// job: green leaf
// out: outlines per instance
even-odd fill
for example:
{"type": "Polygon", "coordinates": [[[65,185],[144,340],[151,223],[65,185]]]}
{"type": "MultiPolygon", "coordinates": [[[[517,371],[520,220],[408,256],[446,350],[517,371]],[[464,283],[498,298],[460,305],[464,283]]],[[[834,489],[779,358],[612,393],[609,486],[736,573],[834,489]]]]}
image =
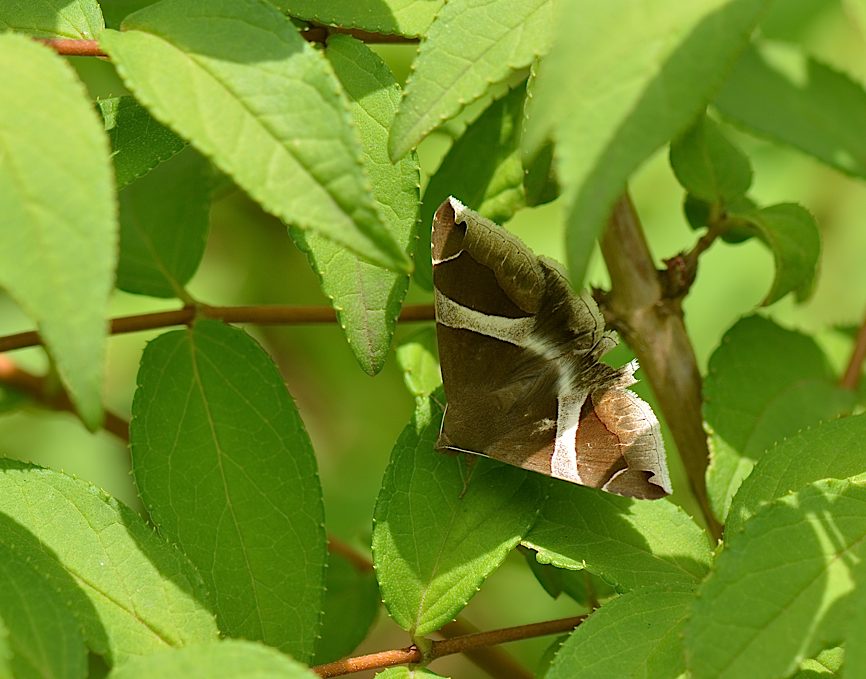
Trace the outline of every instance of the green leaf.
{"type": "Polygon", "coordinates": [[[325,584],[326,588],[323,609],[323,626],[315,647],[315,664],[330,662],[349,655],[366,637],[375,621],[379,610],[380,598],[375,575],[371,567],[361,567],[332,551],[329,556],[325,584]]]}
{"type": "Polygon", "coordinates": [[[732,497],[762,455],[775,444],[805,426],[849,412],[856,402],[852,393],[837,386],[835,377],[823,352],[811,338],[796,332],[787,330],[760,316],[751,316],[738,321],[725,335],[710,359],[708,373],[704,383],[704,417],[709,433],[711,460],[707,473],[707,486],[713,511],[722,522],[728,517],[732,497]]]}
{"type": "Polygon", "coordinates": [[[752,169],[748,157],[727,138],[717,124],[706,116],[700,116],[699,121],[672,143],[670,150],[670,164],[679,182],[691,195],[714,204],[722,204],[729,200],[738,198],[747,192],[752,183],[752,169]]]}
{"type": "MultiPolygon", "coordinates": [[[[742,529],[745,523],[765,504],[818,480],[828,478],[842,479],[866,473],[866,416],[862,414],[817,424],[791,436],[764,453],[735,496],[728,517],[726,531],[729,535],[742,529]]],[[[795,412],[789,425],[799,429],[813,424],[809,419],[797,420],[801,415],[795,412]]],[[[822,394],[817,393],[812,408],[821,407],[822,394]]],[[[790,355],[791,360],[796,360],[796,355],[790,355]]]]}
{"type": "Polygon", "coordinates": [[[706,574],[711,558],[710,546],[707,536],[682,509],[665,500],[638,501],[558,481],[552,484],[550,495],[537,522],[521,544],[538,552],[538,561],[573,570],[585,569],[624,591],[655,584],[677,584],[694,585],[706,574]]]}
{"type": "Polygon", "coordinates": [[[800,150],[841,171],[854,176],[866,177],[866,138],[860,131],[866,127],[866,92],[861,84],[805,54],[799,49],[777,44],[747,51],[736,64],[714,102],[717,109],[727,120],[750,132],[800,150]]]}
{"type": "Polygon", "coordinates": [[[69,679],[84,678],[87,674],[87,651],[76,621],[71,611],[58,596],[47,580],[32,568],[24,558],[6,544],[0,543],[0,617],[6,625],[7,641],[12,653],[10,665],[12,670],[8,675],[0,667],[0,677],[13,676],[17,679],[52,677],[69,679]]]}
{"type": "Polygon", "coordinates": [[[437,347],[436,331],[434,326],[429,326],[418,331],[412,335],[398,347],[396,352],[397,360],[404,377],[404,381],[409,391],[417,398],[426,398],[436,391],[442,383],[437,347]]]}
{"type": "MultiPolygon", "coordinates": [[[[505,97],[493,103],[454,143],[427,185],[422,201],[420,231],[428,241],[434,213],[441,203],[451,195],[486,217],[497,223],[504,223],[520,208],[526,205],[523,185],[523,169],[518,145],[523,116],[523,104],[526,97],[525,85],[521,85],[508,93],[505,97]]],[[[423,288],[432,289],[432,268],[429,247],[417,247],[415,263],[415,279],[423,288]]]]}
{"type": "Polygon", "coordinates": [[[402,158],[435,128],[458,113],[468,104],[481,97],[491,84],[504,80],[517,70],[528,68],[535,58],[548,50],[555,3],[551,0],[495,0],[479,3],[474,0],[449,0],[435,19],[420,47],[391,132],[389,147],[391,159],[402,158]]]}
{"type": "Polygon", "coordinates": [[[301,664],[271,648],[254,642],[230,639],[181,649],[156,653],[132,660],[111,672],[108,679],[150,679],[154,677],[194,679],[316,679],[316,675],[301,664]]]}
{"type": "Polygon", "coordinates": [[[802,661],[797,672],[790,679],[828,679],[839,676],[842,666],[844,658],[844,650],[840,647],[835,647],[821,652],[814,658],[810,658],[802,661]]]}
{"type": "Polygon", "coordinates": [[[130,96],[105,98],[96,102],[103,119],[111,143],[116,185],[120,190],[161,163],[184,149],[185,142],[170,130],[154,120],[150,113],[130,96]]]}
{"type": "Polygon", "coordinates": [[[866,488],[847,481],[821,480],[764,508],[747,523],[743,531],[732,536],[698,594],[685,635],[687,664],[694,679],[740,677],[759,679],[786,676],[795,670],[802,658],[820,651],[830,639],[841,639],[851,614],[852,569],[863,558],[866,541],[866,488]]]}
{"type": "Polygon", "coordinates": [[[120,246],[117,276],[117,287],[129,292],[160,297],[175,297],[186,298],[184,287],[196,270],[204,252],[208,232],[212,178],[210,164],[191,148],[171,159],[120,192],[120,246]]]}
{"type": "Polygon", "coordinates": [[[524,140],[525,157],[532,158],[550,139],[556,142],[557,173],[565,197],[567,228],[567,259],[572,282],[582,283],[596,238],[632,172],[656,150],[685,129],[704,109],[739,52],[744,47],[768,0],[694,0],[690,2],[649,3],[644,0],[617,0],[600,4],[566,0],[557,25],[557,38],[549,55],[541,62],[534,94],[528,108],[528,122],[524,140]]]}
{"type": "Polygon", "coordinates": [[[608,679],[612,677],[651,677],[655,679],[674,679],[681,676],[685,669],[681,636],[694,596],[694,591],[652,587],[625,594],[609,602],[593,613],[571,634],[558,653],[545,679],[608,679]]]}
{"type": "Polygon", "coordinates": [[[101,400],[108,297],[113,285],[116,254],[116,216],[108,146],[102,127],[83,87],[68,63],[47,48],[17,34],[0,34],[0,90],[16,93],[0,109],[0,213],[4,230],[3,246],[0,250],[0,283],[35,322],[61,377],[86,426],[97,429],[103,418],[101,400]]]}
{"type": "Polygon", "coordinates": [[[731,209],[730,216],[744,220],[756,228],[759,236],[771,250],[775,261],[775,276],[770,290],[761,305],[766,306],[776,302],[790,292],[794,292],[797,300],[802,302],[811,292],[817,270],[820,248],[820,236],[814,218],[806,209],[796,204],[784,203],[764,208],[740,211],[731,209]]]}
{"type": "Polygon", "coordinates": [[[130,431],[134,476],[143,501],[162,534],[181,546],[215,593],[217,617],[222,633],[262,641],[306,661],[312,654],[320,623],[325,557],[322,496],[313,451],[301,419],[276,366],[266,352],[245,332],[218,322],[203,320],[188,329],[165,333],[148,345],[141,360],[130,431]]]}
{"type": "Polygon", "coordinates": [[[440,428],[442,409],[438,401],[441,391],[429,399],[417,402],[416,414],[396,443],[379,494],[374,515],[373,554],[382,597],[394,621],[415,636],[429,634],[450,621],[462,609],[484,581],[502,562],[532,525],[544,496],[544,478],[482,457],[439,453],[434,447],[440,428]]]}
{"type": "Polygon", "coordinates": [[[128,15],[145,7],[154,4],[161,0],[100,0],[105,21],[107,28],[119,29],[123,19],[128,15]]]}
{"type": "Polygon", "coordinates": [[[0,5],[0,30],[5,29],[24,32],[38,37],[51,38],[55,37],[79,39],[96,39],[104,28],[101,9],[97,0],[4,0],[0,5]]]}
{"type": "Polygon", "coordinates": [[[400,35],[408,37],[422,36],[444,4],[446,0],[330,0],[324,3],[319,0],[269,0],[274,4],[294,17],[321,24],[358,29],[375,33],[400,35]]]}
{"type": "Polygon", "coordinates": [[[439,675],[424,667],[401,667],[389,668],[374,675],[378,679],[441,679],[443,675],[439,675]]]}
{"type": "Polygon", "coordinates": [[[203,4],[194,0],[164,0],[126,17],[123,34],[107,29],[101,37],[101,45],[109,53],[125,83],[154,116],[189,141],[271,213],[296,227],[313,229],[351,249],[369,261],[398,270],[409,271],[409,260],[383,225],[375,207],[361,160],[361,151],[346,107],[332,72],[321,55],[301,37],[291,22],[274,8],[256,0],[213,0],[203,4]]]}
{"type": "Polygon", "coordinates": [[[66,475],[8,459],[0,459],[0,543],[12,548],[49,582],[77,619],[89,648],[113,663],[164,648],[204,642],[216,638],[217,630],[199,575],[181,553],[164,542],[134,512],[95,487],[66,475]]]}
{"type": "MultiPolygon", "coordinates": [[[[844,656],[845,663],[844,676],[849,677],[859,677],[866,676],[866,566],[862,562],[855,570],[855,582],[850,604],[852,616],[848,622],[844,656]]],[[[835,649],[838,656],[843,656],[842,649],[835,649]]]]}
{"type": "MultiPolygon", "coordinates": [[[[400,90],[390,70],[380,58],[363,43],[348,36],[330,36],[326,54],[349,98],[352,118],[360,134],[364,164],[373,182],[373,194],[388,231],[404,252],[411,255],[416,241],[415,229],[419,202],[418,188],[420,180],[417,158],[414,153],[395,164],[391,163],[386,151],[387,137],[400,96],[400,90]]],[[[292,228],[290,232],[297,245],[306,252],[312,266],[319,276],[323,290],[331,300],[350,346],[362,368],[373,376],[381,370],[388,355],[399,312],[409,284],[409,278],[364,262],[332,241],[314,233],[292,228]]]]}

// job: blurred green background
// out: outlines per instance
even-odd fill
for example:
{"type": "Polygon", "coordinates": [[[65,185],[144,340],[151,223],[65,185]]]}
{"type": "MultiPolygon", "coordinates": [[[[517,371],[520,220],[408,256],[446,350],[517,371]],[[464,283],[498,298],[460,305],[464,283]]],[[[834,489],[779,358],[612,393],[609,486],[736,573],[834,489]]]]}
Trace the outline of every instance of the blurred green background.
{"type": "MultiPolygon", "coordinates": [[[[300,409],[316,449],[325,495],[328,529],[336,537],[367,551],[376,492],[393,443],[412,412],[412,402],[392,357],[381,374],[372,379],[359,369],[336,324],[327,326],[247,328],[274,356],[300,409]]],[[[752,194],[759,203],[798,202],[814,212],[823,233],[823,254],[816,292],[806,304],[797,307],[789,297],[763,311],[786,326],[815,333],[839,370],[845,365],[851,339],[833,328],[860,324],[866,305],[866,187],[790,150],[734,133],[752,160],[756,174],[752,194]]],[[[194,298],[212,304],[327,304],[303,255],[294,248],[283,225],[262,211],[240,192],[229,187],[212,206],[212,231],[203,264],[189,288],[194,298]]],[[[106,433],[89,434],[72,415],[31,410],[0,415],[0,453],[66,471],[89,480],[140,510],[130,477],[126,447],[106,433]]],[[[737,245],[718,244],[702,257],[698,279],[685,304],[686,320],[702,368],[728,326],[754,310],[769,288],[773,271],[772,255],[756,241],[737,245]]],[[[862,82],[866,76],[865,10],[856,11],[859,0],[786,0],[765,22],[762,33],[770,39],[800,43],[808,52],[862,82]]],[[[469,604],[464,617],[484,629],[577,614],[578,606],[564,597],[554,601],[537,584],[518,553],[513,555],[469,604]]],[[[671,173],[665,150],[658,152],[634,177],[630,188],[657,261],[690,247],[697,238],[681,215],[682,192],[671,173]]],[[[156,332],[112,337],[108,359],[107,406],[124,417],[129,415],[138,362],[144,345],[156,332]]],[[[563,260],[561,207],[556,203],[522,211],[507,225],[538,253],[563,260]]],[[[108,62],[94,59],[71,60],[95,97],[126,93],[108,62]]],[[[178,303],[117,293],[113,299],[112,315],[125,315],[178,307],[178,303]]],[[[408,638],[382,614],[362,652],[405,645],[408,638]]],[[[0,297],[0,335],[30,329],[33,325],[6,297],[0,297]]],[[[419,150],[424,174],[433,172],[451,140],[440,132],[424,142],[419,150]]],[[[416,49],[412,46],[376,47],[401,80],[406,76],[416,49]]],[[[533,668],[552,638],[510,644],[509,650],[533,668]]],[[[458,677],[481,676],[463,658],[438,661],[432,669],[458,677]]],[[[39,373],[47,366],[40,348],[14,353],[13,358],[39,373]]],[[[588,283],[606,286],[603,263],[596,255],[588,283]]],[[[681,476],[674,472],[675,499],[691,508],[681,476]]],[[[412,287],[406,302],[430,302],[430,293],[412,287]]],[[[398,330],[396,342],[415,331],[419,325],[406,324],[398,330]]],[[[614,360],[628,359],[625,349],[614,360]]]]}

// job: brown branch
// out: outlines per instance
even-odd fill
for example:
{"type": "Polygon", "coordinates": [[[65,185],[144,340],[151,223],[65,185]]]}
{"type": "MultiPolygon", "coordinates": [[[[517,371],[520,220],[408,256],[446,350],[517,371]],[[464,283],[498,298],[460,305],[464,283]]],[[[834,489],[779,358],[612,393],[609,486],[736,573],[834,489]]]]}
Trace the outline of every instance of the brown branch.
{"type": "MultiPolygon", "coordinates": [[[[312,668],[315,673],[324,678],[340,676],[362,671],[380,669],[405,664],[427,663],[444,656],[459,653],[467,653],[472,650],[518,640],[571,631],[586,619],[586,615],[478,633],[469,634],[439,641],[432,641],[429,652],[425,653],[415,645],[403,648],[350,658],[318,666],[312,668]]],[[[496,675],[510,677],[513,675],[496,675]]]]}
{"type": "MultiPolygon", "coordinates": [[[[67,393],[58,385],[53,383],[44,377],[33,374],[16,365],[13,361],[4,356],[0,355],[0,383],[23,393],[41,405],[53,410],[73,413],[77,415],[77,411],[67,393]]],[[[103,428],[128,444],[129,432],[127,421],[113,412],[106,410],[103,428]]]]}
{"type": "Polygon", "coordinates": [[[857,389],[863,369],[864,360],[866,360],[866,319],[864,319],[856,338],[854,347],[846,369],[844,374],[840,381],[840,386],[846,389],[853,390],[857,389]]]}
{"type": "Polygon", "coordinates": [[[709,457],[706,435],[703,428],[701,388],[702,382],[694,351],[684,325],[680,298],[667,297],[644,236],[638,216],[629,198],[625,196],[617,204],[601,240],[601,249],[612,281],[612,290],[604,298],[606,316],[621,333],[640,361],[679,451],[693,493],[697,500],[709,531],[717,540],[721,535],[721,527],[711,511],[705,480],[709,457]]]}
{"type": "MultiPolygon", "coordinates": [[[[197,307],[187,306],[177,310],[136,315],[115,318],[110,321],[110,335],[121,334],[191,323],[197,317],[204,317],[223,321],[229,323],[249,323],[261,325],[283,325],[332,323],[336,321],[335,311],[329,307],[269,305],[258,306],[215,307],[205,306],[197,307]]],[[[0,353],[18,349],[40,345],[42,341],[37,331],[28,331],[11,335],[0,337],[0,353]]],[[[399,320],[403,322],[427,321],[433,319],[433,305],[406,305],[400,313],[399,320]]]]}
{"type": "MultiPolygon", "coordinates": [[[[316,25],[300,32],[301,36],[310,43],[325,43],[330,34],[346,34],[368,44],[414,44],[420,41],[416,38],[410,38],[400,35],[380,34],[356,29],[320,26],[316,25]]],[[[69,56],[102,57],[108,57],[97,40],[72,39],[64,38],[38,38],[36,39],[51,48],[60,55],[69,56]]]]}
{"type": "MultiPolygon", "coordinates": [[[[507,677],[511,679],[533,679],[534,675],[514,659],[511,655],[500,648],[493,646],[486,646],[467,649],[462,653],[473,663],[492,677],[507,677]]],[[[454,638],[474,634],[479,632],[478,628],[461,618],[458,618],[452,622],[447,624],[440,629],[439,633],[448,638],[454,638]]]]}

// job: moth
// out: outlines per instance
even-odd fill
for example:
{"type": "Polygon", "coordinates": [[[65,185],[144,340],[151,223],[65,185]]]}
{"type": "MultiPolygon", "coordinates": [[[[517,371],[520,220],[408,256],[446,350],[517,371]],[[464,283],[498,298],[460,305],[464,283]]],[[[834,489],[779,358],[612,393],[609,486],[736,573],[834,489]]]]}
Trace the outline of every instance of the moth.
{"type": "Polygon", "coordinates": [[[672,492],[658,420],[649,405],[627,388],[635,382],[636,360],[618,369],[599,361],[617,342],[615,333],[606,329],[595,300],[586,292],[575,295],[557,262],[535,255],[521,240],[451,197],[441,204],[434,216],[431,242],[437,335],[442,375],[447,404],[436,448],[482,455],[556,478],[629,497],[655,499],[672,492]]]}

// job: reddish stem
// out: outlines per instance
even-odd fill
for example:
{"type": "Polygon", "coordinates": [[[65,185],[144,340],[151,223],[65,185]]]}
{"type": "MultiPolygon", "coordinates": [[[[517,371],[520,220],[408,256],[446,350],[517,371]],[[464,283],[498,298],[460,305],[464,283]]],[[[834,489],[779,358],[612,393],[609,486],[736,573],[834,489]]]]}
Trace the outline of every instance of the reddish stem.
{"type": "Polygon", "coordinates": [[[845,389],[854,390],[857,388],[862,372],[864,360],[866,360],[866,320],[864,320],[858,332],[850,359],[845,372],[840,381],[840,386],[845,389]]]}
{"type": "MultiPolygon", "coordinates": [[[[282,325],[330,323],[336,322],[336,314],[331,307],[305,307],[274,305],[261,306],[212,307],[206,306],[199,307],[187,306],[177,310],[135,315],[115,318],[110,320],[110,335],[121,334],[190,323],[198,316],[219,320],[229,323],[251,323],[261,325],[275,324],[282,325]]],[[[0,353],[23,348],[40,345],[42,341],[37,331],[28,331],[11,335],[0,337],[0,353]]],[[[403,322],[412,322],[433,320],[433,305],[406,305],[400,313],[399,320],[403,322]]]]}

